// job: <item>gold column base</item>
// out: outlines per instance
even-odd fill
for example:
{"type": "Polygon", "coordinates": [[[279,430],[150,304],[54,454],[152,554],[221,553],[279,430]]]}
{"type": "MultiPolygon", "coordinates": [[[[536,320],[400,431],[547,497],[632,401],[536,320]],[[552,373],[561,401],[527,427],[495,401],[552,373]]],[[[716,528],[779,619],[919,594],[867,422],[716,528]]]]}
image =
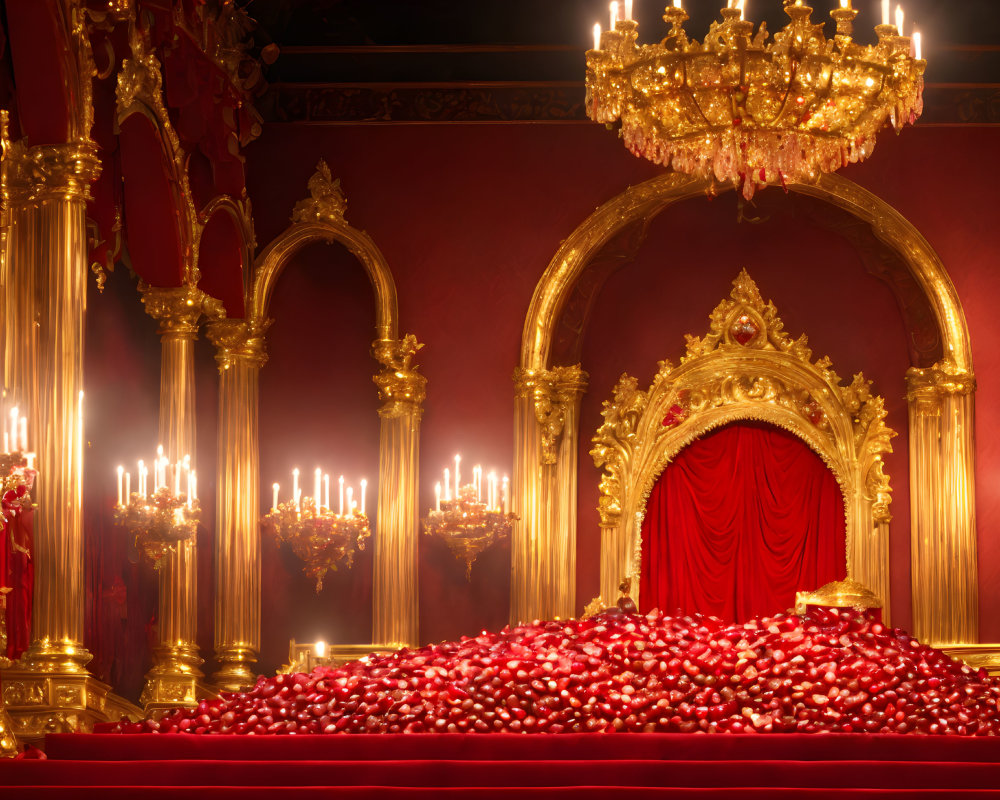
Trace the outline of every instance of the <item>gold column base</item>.
{"type": "Polygon", "coordinates": [[[93,659],[92,654],[76,642],[65,640],[55,640],[48,638],[35,639],[16,663],[17,666],[34,673],[49,673],[87,675],[86,665],[93,659]]]}
{"type": "Polygon", "coordinates": [[[146,682],[140,697],[140,703],[148,717],[151,712],[167,710],[183,706],[192,708],[201,700],[216,695],[203,684],[204,675],[198,667],[204,662],[199,656],[197,646],[183,643],[175,645],[161,645],[153,649],[154,665],[146,677],[146,682]]]}
{"type": "Polygon", "coordinates": [[[113,694],[110,686],[85,673],[45,673],[23,667],[18,663],[13,668],[0,671],[0,679],[3,689],[3,701],[10,718],[12,732],[19,742],[28,743],[40,740],[48,733],[91,732],[96,723],[117,720],[124,716],[137,720],[143,718],[142,710],[128,701],[113,694]]]}
{"type": "Polygon", "coordinates": [[[256,648],[248,644],[244,646],[224,646],[219,648],[216,653],[216,659],[221,667],[212,677],[215,686],[221,691],[239,692],[250,688],[255,684],[257,677],[250,666],[257,661],[256,648]]]}

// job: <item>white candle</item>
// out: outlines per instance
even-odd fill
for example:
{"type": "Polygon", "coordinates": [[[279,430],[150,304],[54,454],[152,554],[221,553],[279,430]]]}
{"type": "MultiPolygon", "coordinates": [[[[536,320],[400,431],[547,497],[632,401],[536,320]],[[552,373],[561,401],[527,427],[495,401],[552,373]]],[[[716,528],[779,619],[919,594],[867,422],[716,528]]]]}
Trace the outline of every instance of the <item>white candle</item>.
{"type": "Polygon", "coordinates": [[[461,459],[460,455],[456,455],[454,460],[455,462],[455,474],[454,478],[455,490],[455,498],[460,499],[460,463],[461,459]]]}
{"type": "MultiPolygon", "coordinates": [[[[746,0],[738,0],[737,6],[740,12],[741,21],[745,19],[745,4],[746,0]]],[[[801,4],[801,2],[798,3],[801,4]]]]}
{"type": "Polygon", "coordinates": [[[329,512],[330,506],[330,478],[329,474],[324,474],[323,478],[324,486],[324,506],[329,512]]]}
{"type": "Polygon", "coordinates": [[[482,469],[481,465],[476,465],[473,470],[473,481],[476,493],[476,502],[482,502],[482,469]]]}
{"type": "Polygon", "coordinates": [[[609,7],[610,13],[610,23],[609,30],[615,30],[616,23],[619,15],[618,12],[619,5],[617,0],[612,0],[609,7]]]}
{"type": "Polygon", "coordinates": [[[139,494],[145,497],[145,486],[143,474],[144,474],[144,462],[140,459],[137,466],[138,488],[139,494]]]}
{"type": "Polygon", "coordinates": [[[673,5],[675,8],[682,9],[682,0],[673,0],[673,5]]]}
{"type": "Polygon", "coordinates": [[[130,472],[125,473],[125,491],[126,505],[130,498],[130,490],[131,476],[130,472]]]}
{"type": "Polygon", "coordinates": [[[354,504],[353,497],[353,487],[347,487],[346,492],[348,513],[349,515],[352,513],[354,504]]]}
{"type": "Polygon", "coordinates": [[[890,0],[882,0],[881,11],[882,9],[882,24],[887,25],[891,24],[890,13],[890,0]]]}
{"type": "Polygon", "coordinates": [[[316,513],[319,514],[321,507],[322,472],[320,468],[316,468],[314,472],[314,495],[313,499],[316,513]]]}
{"type": "Polygon", "coordinates": [[[491,472],[488,477],[488,506],[491,510],[496,507],[496,476],[495,472],[491,472]]]}
{"type": "Polygon", "coordinates": [[[296,502],[297,508],[299,503],[299,478],[300,472],[298,468],[294,468],[292,472],[293,478],[293,501],[296,502]]]}
{"type": "Polygon", "coordinates": [[[633,0],[624,0],[624,16],[626,20],[632,20],[632,12],[633,0]]]}
{"type": "Polygon", "coordinates": [[[326,643],[321,640],[316,642],[314,648],[315,657],[320,658],[324,658],[326,654],[326,643]]]}
{"type": "Polygon", "coordinates": [[[901,5],[897,5],[895,15],[895,24],[899,35],[902,36],[903,34],[904,13],[901,5]]]}
{"type": "Polygon", "coordinates": [[[441,482],[435,482],[435,510],[440,512],[441,494],[441,482]]]}
{"type": "Polygon", "coordinates": [[[157,448],[157,458],[155,464],[156,474],[154,475],[155,487],[154,491],[159,489],[161,486],[166,486],[166,463],[163,454],[163,446],[159,445],[157,448]]]}
{"type": "Polygon", "coordinates": [[[118,501],[119,506],[123,506],[123,500],[124,482],[123,478],[124,474],[124,468],[120,464],[117,468],[117,479],[118,501]]]}
{"type": "Polygon", "coordinates": [[[360,483],[361,487],[361,501],[360,512],[363,516],[366,512],[366,494],[367,480],[363,478],[360,483]]]}
{"type": "Polygon", "coordinates": [[[601,27],[599,23],[595,23],[593,29],[594,45],[593,50],[600,50],[601,27]]]}
{"type": "Polygon", "coordinates": [[[505,475],[502,480],[502,512],[506,514],[508,511],[509,489],[509,478],[505,475]]]}
{"type": "Polygon", "coordinates": [[[272,511],[276,511],[279,504],[279,483],[275,482],[272,486],[273,492],[272,508],[271,509],[272,511]]]}
{"type": "Polygon", "coordinates": [[[922,48],[921,33],[918,31],[914,31],[912,38],[913,40],[914,56],[919,61],[922,57],[922,48]]]}
{"type": "Polygon", "coordinates": [[[344,512],[344,477],[341,475],[339,478],[339,516],[343,516],[344,512]]]}
{"type": "Polygon", "coordinates": [[[18,449],[22,452],[27,449],[28,444],[27,441],[27,420],[26,416],[21,416],[19,420],[20,445],[18,449]]]}
{"type": "Polygon", "coordinates": [[[842,8],[846,9],[850,7],[850,0],[840,0],[841,9],[842,8]]]}
{"type": "Polygon", "coordinates": [[[26,453],[25,456],[27,463],[27,469],[34,469],[34,461],[37,454],[33,453],[26,453]]]}
{"type": "Polygon", "coordinates": [[[444,487],[445,493],[444,497],[445,501],[451,501],[451,488],[450,471],[447,467],[444,470],[444,487]]]}

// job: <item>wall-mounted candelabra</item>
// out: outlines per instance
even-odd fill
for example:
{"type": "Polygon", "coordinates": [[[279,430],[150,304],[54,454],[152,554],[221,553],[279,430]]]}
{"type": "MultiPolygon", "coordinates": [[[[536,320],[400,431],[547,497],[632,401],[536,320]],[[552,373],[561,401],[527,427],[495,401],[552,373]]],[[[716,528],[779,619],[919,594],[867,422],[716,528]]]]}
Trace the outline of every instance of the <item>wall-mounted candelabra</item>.
{"type": "MultiPolygon", "coordinates": [[[[17,407],[2,411],[3,427],[2,439],[3,451],[0,455],[0,534],[5,530],[7,522],[23,511],[32,508],[31,492],[37,472],[34,467],[35,453],[28,452],[27,417],[20,415],[17,407]]],[[[15,550],[21,546],[14,541],[15,550]]]]}
{"type": "Polygon", "coordinates": [[[425,534],[441,537],[457,559],[465,563],[467,580],[471,580],[471,568],[480,553],[508,536],[516,515],[509,512],[509,478],[505,475],[500,482],[494,470],[484,476],[482,467],[478,465],[472,469],[473,481],[463,486],[460,480],[461,456],[456,454],[453,478],[449,468],[444,468],[444,480],[435,484],[435,505],[422,522],[425,534]]]}
{"type": "Polygon", "coordinates": [[[168,462],[161,445],[152,463],[153,471],[151,487],[149,467],[142,459],[137,462],[137,492],[131,492],[132,475],[121,466],[117,468],[118,497],[113,519],[134,537],[137,549],[152,561],[155,567],[159,569],[163,557],[174,550],[179,543],[189,540],[195,535],[200,518],[200,506],[197,499],[197,473],[192,469],[189,455],[177,463],[168,462]]]}
{"type": "Polygon", "coordinates": [[[339,565],[352,566],[355,552],[363,549],[371,532],[366,510],[367,480],[361,479],[359,500],[354,499],[354,487],[346,486],[343,475],[339,479],[339,496],[338,509],[335,513],[330,504],[330,476],[317,467],[314,473],[314,492],[312,497],[303,496],[299,481],[300,473],[298,469],[293,469],[293,486],[291,499],[283,503],[279,501],[280,484],[272,484],[273,500],[270,512],[263,517],[262,524],[273,536],[277,543],[287,542],[295,553],[305,564],[303,571],[316,582],[316,592],[322,591],[323,579],[328,571],[337,570],[339,565]]]}

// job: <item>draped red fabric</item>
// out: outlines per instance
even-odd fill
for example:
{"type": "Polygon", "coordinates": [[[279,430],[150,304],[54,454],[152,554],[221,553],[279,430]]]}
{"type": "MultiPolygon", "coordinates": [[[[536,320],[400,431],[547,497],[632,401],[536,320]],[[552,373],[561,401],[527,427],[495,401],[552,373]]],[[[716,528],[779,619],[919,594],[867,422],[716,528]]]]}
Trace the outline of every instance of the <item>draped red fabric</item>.
{"type": "Polygon", "coordinates": [[[667,466],[651,492],[643,524],[640,598],[642,607],[708,613],[735,622],[791,608],[796,590],[810,590],[844,577],[846,570],[845,512],[843,497],[836,479],[818,455],[796,436],[766,424],[738,423],[713,431],[690,444],[667,466]]]}
{"type": "Polygon", "coordinates": [[[32,597],[34,572],[31,557],[33,550],[33,511],[29,509],[18,514],[9,522],[1,535],[4,543],[0,551],[0,586],[11,587],[6,603],[7,651],[3,654],[12,659],[19,657],[30,643],[32,597]]]}

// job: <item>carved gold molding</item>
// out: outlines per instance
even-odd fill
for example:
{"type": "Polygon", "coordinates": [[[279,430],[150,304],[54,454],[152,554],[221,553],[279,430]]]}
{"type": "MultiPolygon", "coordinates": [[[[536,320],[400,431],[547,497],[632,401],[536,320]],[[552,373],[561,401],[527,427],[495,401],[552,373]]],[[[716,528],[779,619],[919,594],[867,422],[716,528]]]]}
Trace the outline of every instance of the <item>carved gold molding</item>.
{"type": "MultiPolygon", "coordinates": [[[[773,304],[765,301],[744,269],[734,282],[732,293],[711,312],[709,332],[702,338],[688,336],[686,353],[678,366],[662,360],[651,386],[643,392],[633,377],[624,374],[602,412],[604,422],[595,435],[591,452],[596,466],[603,469],[598,506],[605,535],[625,538],[618,548],[606,547],[601,560],[631,552],[628,568],[620,571],[617,580],[628,573],[638,587],[641,521],[650,492],[665,467],[681,449],[710,430],[735,420],[760,420],[788,430],[806,442],[826,463],[839,482],[845,500],[848,575],[872,587],[888,606],[888,533],[890,488],[883,461],[895,433],[886,426],[884,401],[871,393],[870,384],[860,373],[844,386],[826,357],[814,361],[805,336],[790,338],[773,304]]],[[[614,602],[613,587],[601,586],[605,602],[614,602]]]]}
{"type": "Polygon", "coordinates": [[[547,370],[528,370],[519,368],[514,372],[515,396],[531,399],[536,419],[541,430],[541,463],[548,465],[555,464],[557,460],[557,449],[565,427],[568,410],[574,405],[587,388],[588,374],[578,365],[560,366],[547,370]]]}
{"type": "Polygon", "coordinates": [[[338,179],[333,179],[329,166],[322,158],[318,163],[316,172],[311,176],[307,185],[311,196],[297,202],[291,215],[291,222],[296,223],[324,222],[341,223],[345,220],[347,203],[338,179]]]}
{"type": "Polygon", "coordinates": [[[221,370],[229,370],[236,362],[245,362],[261,368],[267,361],[265,334],[272,320],[254,321],[243,319],[219,319],[209,322],[206,328],[207,337],[217,349],[216,360],[221,370]]]}
{"type": "Polygon", "coordinates": [[[210,319],[221,319],[225,317],[225,312],[221,302],[194,286],[186,285],[178,287],[153,287],[140,282],[141,301],[148,315],[160,322],[159,334],[164,337],[194,337],[197,333],[199,321],[203,316],[210,319]]]}
{"type": "Polygon", "coordinates": [[[371,347],[374,358],[385,367],[372,378],[378,388],[381,405],[379,411],[380,417],[395,417],[409,413],[421,414],[426,392],[426,379],[412,363],[414,356],[424,345],[418,342],[414,335],[408,334],[398,340],[376,340],[371,347]]]}

